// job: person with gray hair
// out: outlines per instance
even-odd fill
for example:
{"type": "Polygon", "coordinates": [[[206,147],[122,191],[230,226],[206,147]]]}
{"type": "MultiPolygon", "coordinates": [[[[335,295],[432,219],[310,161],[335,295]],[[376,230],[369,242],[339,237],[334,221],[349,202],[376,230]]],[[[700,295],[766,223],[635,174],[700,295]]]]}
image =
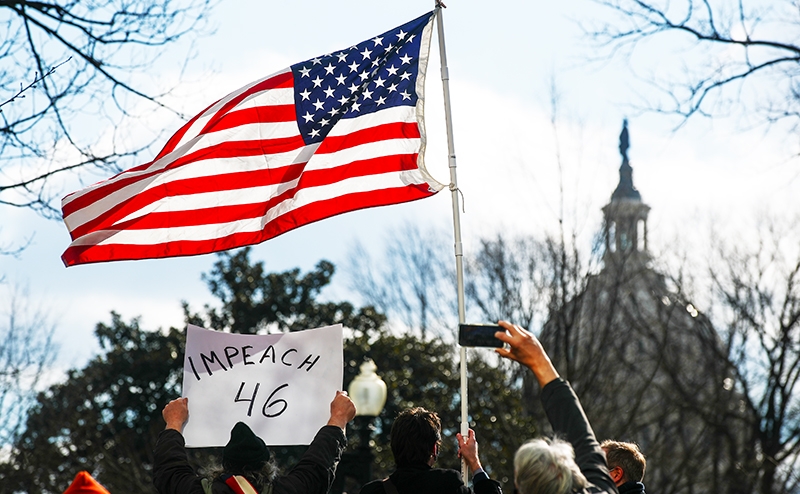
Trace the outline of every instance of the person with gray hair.
{"type": "Polygon", "coordinates": [[[494,336],[508,345],[495,351],[502,357],[516,361],[530,369],[536,377],[542,389],[541,398],[546,414],[555,434],[556,439],[535,439],[526,443],[518,449],[514,459],[514,478],[517,491],[521,494],[618,493],[616,486],[609,473],[604,453],[595,437],[577,396],[567,382],[560,377],[538,339],[531,333],[518,326],[501,320],[499,325],[507,331],[496,332],[494,336]]]}

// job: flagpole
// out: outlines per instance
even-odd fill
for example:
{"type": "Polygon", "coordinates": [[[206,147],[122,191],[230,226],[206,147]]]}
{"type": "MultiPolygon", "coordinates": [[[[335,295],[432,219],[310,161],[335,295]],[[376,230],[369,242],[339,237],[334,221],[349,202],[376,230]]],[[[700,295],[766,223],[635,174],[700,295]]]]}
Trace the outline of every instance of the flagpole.
{"type": "MultiPolygon", "coordinates": [[[[456,163],[452,123],[449,84],[449,73],[447,65],[442,10],[445,6],[440,0],[436,0],[436,10],[441,69],[441,76],[443,88],[448,149],[448,160],[450,172],[450,187],[452,201],[454,232],[454,246],[456,263],[458,312],[459,324],[465,323],[464,279],[463,274],[463,251],[461,239],[460,212],[457,182],[456,163]]],[[[463,437],[468,437],[468,417],[467,396],[468,398],[466,351],[465,347],[460,347],[460,382],[461,420],[460,431],[463,437]]],[[[462,477],[467,484],[468,470],[466,463],[462,458],[462,477]]]]}

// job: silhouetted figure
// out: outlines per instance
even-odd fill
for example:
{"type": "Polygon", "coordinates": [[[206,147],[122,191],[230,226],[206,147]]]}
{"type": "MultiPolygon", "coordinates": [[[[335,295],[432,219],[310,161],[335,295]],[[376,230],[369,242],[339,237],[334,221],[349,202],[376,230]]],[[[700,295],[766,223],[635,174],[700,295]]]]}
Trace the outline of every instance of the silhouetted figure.
{"type": "Polygon", "coordinates": [[[289,493],[326,494],[334,481],[336,467],[346,443],[345,426],[355,415],[357,409],[346,393],[338,391],[330,406],[331,415],[327,425],[323,426],[299,461],[286,475],[275,476],[274,467],[269,461],[270,453],[265,443],[244,422],[238,422],[232,429],[230,439],[222,453],[222,471],[210,478],[202,478],[196,474],[188,462],[182,430],[189,414],[187,397],[170,401],[161,412],[167,427],[160,433],[154,452],[153,479],[159,494],[217,494],[254,493],[285,494],[289,493]]]}
{"type": "MultiPolygon", "coordinates": [[[[437,414],[420,407],[416,407],[402,411],[393,423],[390,435],[390,443],[396,466],[395,470],[387,479],[371,481],[362,487],[360,494],[472,494],[473,490],[463,483],[460,472],[450,469],[432,468],[438,457],[441,440],[441,422],[437,414]]],[[[483,469],[478,456],[478,447],[474,432],[470,429],[467,437],[457,434],[460,455],[474,474],[473,478],[474,494],[502,494],[499,483],[491,479],[483,469]]]]}
{"type": "Polygon", "coordinates": [[[628,161],[627,151],[629,148],[629,137],[627,125],[628,121],[625,118],[623,121],[623,127],[619,137],[620,141],[619,145],[619,149],[624,161],[628,161]]]}

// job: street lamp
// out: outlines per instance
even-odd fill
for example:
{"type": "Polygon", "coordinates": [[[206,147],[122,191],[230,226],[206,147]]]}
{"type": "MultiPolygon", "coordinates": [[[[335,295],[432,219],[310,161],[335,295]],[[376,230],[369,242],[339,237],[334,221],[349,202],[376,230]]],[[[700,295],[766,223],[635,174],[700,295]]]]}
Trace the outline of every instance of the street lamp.
{"type": "Polygon", "coordinates": [[[379,415],[385,405],[387,394],[387,388],[385,383],[375,372],[378,368],[371,359],[366,359],[360,366],[360,374],[355,377],[348,387],[348,393],[355,404],[357,410],[355,422],[359,436],[359,444],[355,451],[344,453],[336,471],[336,477],[331,489],[331,494],[339,494],[343,492],[346,478],[351,476],[361,487],[372,479],[372,464],[374,460],[374,456],[370,448],[370,437],[374,427],[372,423],[375,417],[379,415]]]}
{"type": "Polygon", "coordinates": [[[375,417],[379,415],[385,404],[387,396],[387,388],[385,383],[375,372],[378,368],[371,359],[366,359],[360,366],[360,374],[353,379],[348,388],[348,393],[355,404],[357,409],[356,415],[360,416],[375,417]]]}

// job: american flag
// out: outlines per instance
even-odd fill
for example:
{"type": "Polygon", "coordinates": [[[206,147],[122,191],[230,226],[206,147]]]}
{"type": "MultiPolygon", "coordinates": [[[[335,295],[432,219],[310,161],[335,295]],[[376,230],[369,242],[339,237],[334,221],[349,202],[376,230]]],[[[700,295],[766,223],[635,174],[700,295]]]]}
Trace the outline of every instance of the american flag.
{"type": "Polygon", "coordinates": [[[353,46],[304,61],[244,87],[214,103],[182,127],[153,160],[65,197],[62,201],[62,215],[73,241],[61,257],[66,266],[96,262],[203,254],[261,242],[308,223],[353,210],[410,201],[433,195],[444,187],[427,173],[423,159],[424,143],[423,90],[434,15],[432,11],[408,23],[353,46]]]}

